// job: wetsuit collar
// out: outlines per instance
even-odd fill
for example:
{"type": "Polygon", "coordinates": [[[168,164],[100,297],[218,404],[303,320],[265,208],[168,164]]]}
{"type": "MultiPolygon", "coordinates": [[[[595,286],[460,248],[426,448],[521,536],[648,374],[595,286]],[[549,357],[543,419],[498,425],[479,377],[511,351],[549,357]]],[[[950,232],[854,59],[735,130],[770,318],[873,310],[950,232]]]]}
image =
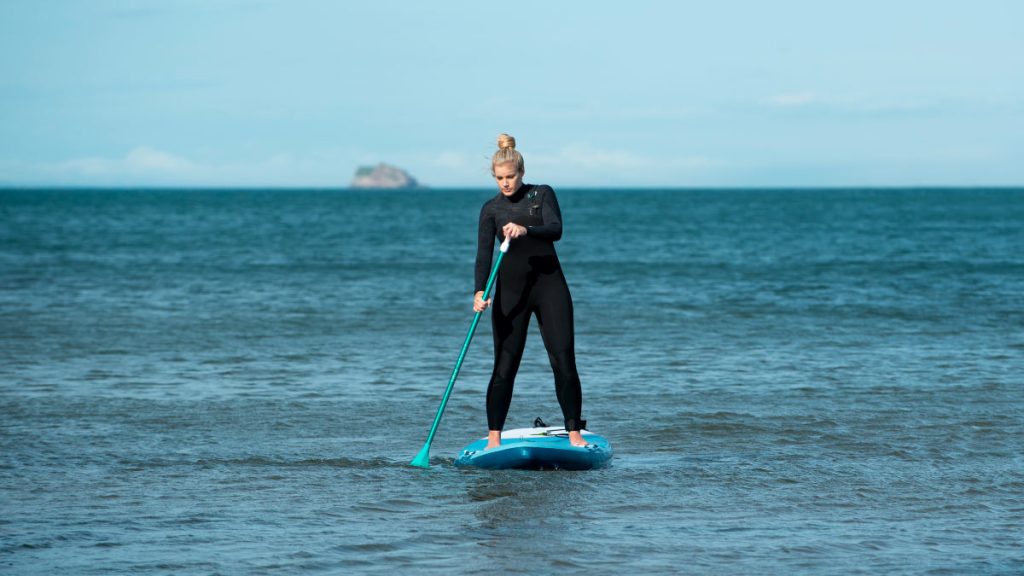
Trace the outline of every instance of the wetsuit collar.
{"type": "Polygon", "coordinates": [[[527,193],[535,187],[535,185],[523,183],[517,190],[515,193],[510,196],[506,196],[499,191],[499,196],[500,196],[511,203],[516,203],[520,201],[527,193]]]}

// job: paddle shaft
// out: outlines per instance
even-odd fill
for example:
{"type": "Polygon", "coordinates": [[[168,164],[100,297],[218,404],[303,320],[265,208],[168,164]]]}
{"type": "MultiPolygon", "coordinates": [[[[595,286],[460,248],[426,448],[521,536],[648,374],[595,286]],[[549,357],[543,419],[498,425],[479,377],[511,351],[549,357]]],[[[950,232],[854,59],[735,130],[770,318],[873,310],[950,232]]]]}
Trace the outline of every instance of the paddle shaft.
{"type": "MultiPolygon", "coordinates": [[[[447,403],[480,319],[483,312],[475,312],[475,314],[462,347],[425,443],[419,454],[409,463],[414,466],[429,467],[429,450],[435,435],[447,403]]],[[[502,260],[508,249],[509,239],[505,239],[499,250],[498,256],[486,283],[482,298],[485,302],[489,298],[502,260]]]]}

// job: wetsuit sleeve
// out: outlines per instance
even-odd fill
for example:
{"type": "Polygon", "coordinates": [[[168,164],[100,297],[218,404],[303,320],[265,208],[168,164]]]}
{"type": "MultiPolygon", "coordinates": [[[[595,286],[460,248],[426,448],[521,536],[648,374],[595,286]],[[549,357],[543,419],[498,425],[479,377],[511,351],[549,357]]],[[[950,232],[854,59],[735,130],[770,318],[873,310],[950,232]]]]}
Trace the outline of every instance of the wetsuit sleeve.
{"type": "Polygon", "coordinates": [[[493,216],[488,209],[491,203],[487,203],[481,208],[478,232],[478,248],[475,267],[474,293],[484,290],[489,275],[493,253],[494,241],[496,233],[495,222],[493,216]]]}
{"type": "Polygon", "coordinates": [[[527,233],[529,236],[554,242],[559,240],[562,235],[562,220],[559,206],[553,189],[549,187],[545,186],[543,192],[541,209],[543,222],[542,226],[533,226],[527,227],[527,233]]]}

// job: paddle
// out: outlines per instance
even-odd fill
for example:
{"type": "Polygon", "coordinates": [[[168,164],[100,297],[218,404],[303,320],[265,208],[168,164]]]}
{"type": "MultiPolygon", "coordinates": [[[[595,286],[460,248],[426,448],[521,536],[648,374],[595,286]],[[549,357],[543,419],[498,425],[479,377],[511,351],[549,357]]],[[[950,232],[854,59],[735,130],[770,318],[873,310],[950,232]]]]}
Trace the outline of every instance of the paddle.
{"type": "MultiPolygon", "coordinates": [[[[411,461],[410,465],[429,469],[429,450],[450,395],[473,336],[481,316],[482,312],[476,312],[455,365],[451,376],[425,443],[418,455],[411,461]]],[[[506,236],[499,249],[499,254],[487,280],[482,299],[486,301],[490,295],[500,264],[509,247],[510,238],[506,236]]]]}

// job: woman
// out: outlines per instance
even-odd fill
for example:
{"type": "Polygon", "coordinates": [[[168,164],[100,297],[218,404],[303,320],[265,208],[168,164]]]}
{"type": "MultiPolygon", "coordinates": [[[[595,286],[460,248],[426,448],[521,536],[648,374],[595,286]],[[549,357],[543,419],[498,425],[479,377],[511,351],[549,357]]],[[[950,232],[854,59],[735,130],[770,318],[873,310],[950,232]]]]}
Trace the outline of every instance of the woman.
{"type": "Polygon", "coordinates": [[[531,315],[535,314],[554,374],[556,392],[571,443],[576,446],[586,446],[580,431],[586,423],[581,418],[582,392],[575,362],[572,300],[553,243],[562,237],[561,215],[554,191],[549,186],[524,184],[524,161],[511,136],[503,134],[498,137],[498,150],[492,158],[492,172],[501,193],[484,204],[480,214],[475,279],[474,311],[480,312],[492,306],[492,323],[495,348],[495,362],[487,393],[488,449],[500,445],[500,436],[510,405],[515,377],[522,357],[531,315]],[[499,272],[495,294],[491,300],[483,300],[483,292],[490,270],[495,237],[502,241],[507,237],[513,239],[499,272]]]}

